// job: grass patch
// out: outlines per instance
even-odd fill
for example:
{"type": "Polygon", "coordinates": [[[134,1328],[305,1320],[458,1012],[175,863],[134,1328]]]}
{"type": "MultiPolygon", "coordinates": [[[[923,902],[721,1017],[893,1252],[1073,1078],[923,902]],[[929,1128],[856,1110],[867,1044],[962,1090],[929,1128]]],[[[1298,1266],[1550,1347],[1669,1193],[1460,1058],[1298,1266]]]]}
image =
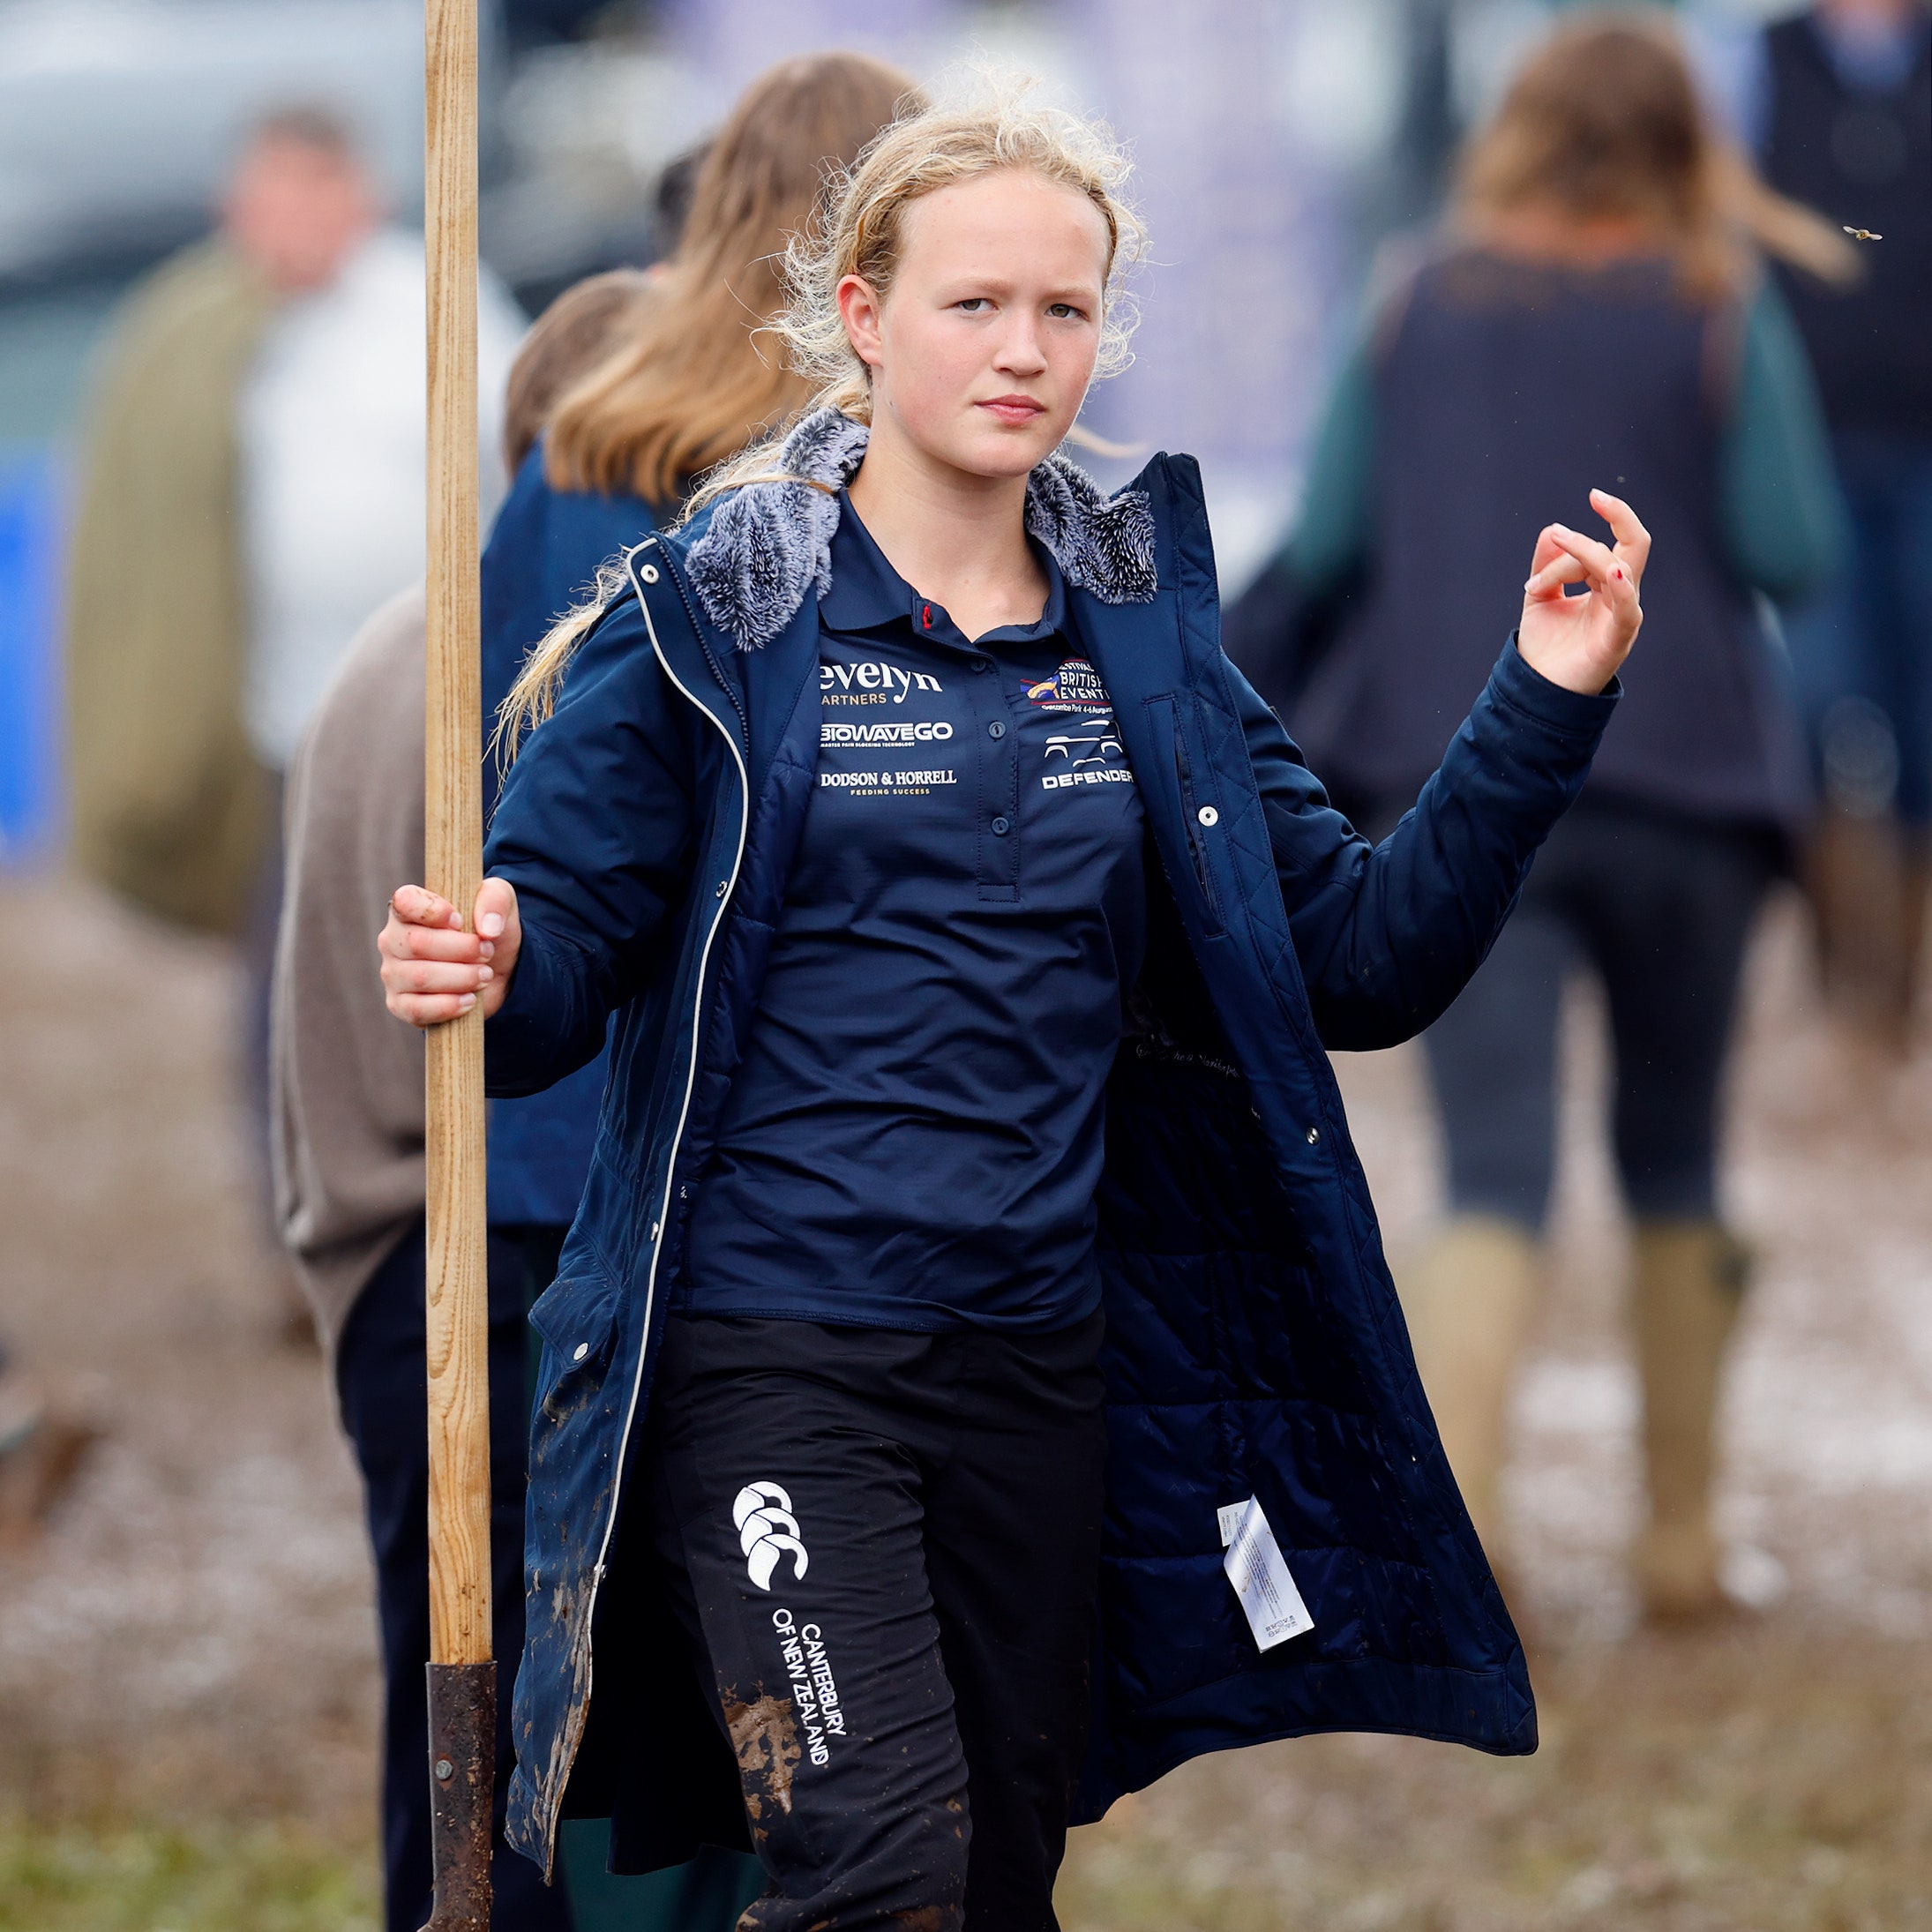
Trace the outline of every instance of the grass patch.
{"type": "Polygon", "coordinates": [[[257,1823],[175,1829],[114,1823],[90,1829],[71,1823],[48,1825],[18,1816],[0,1817],[0,1932],[376,1932],[380,1921],[373,1874],[366,1857],[330,1846],[299,1827],[257,1823]]]}

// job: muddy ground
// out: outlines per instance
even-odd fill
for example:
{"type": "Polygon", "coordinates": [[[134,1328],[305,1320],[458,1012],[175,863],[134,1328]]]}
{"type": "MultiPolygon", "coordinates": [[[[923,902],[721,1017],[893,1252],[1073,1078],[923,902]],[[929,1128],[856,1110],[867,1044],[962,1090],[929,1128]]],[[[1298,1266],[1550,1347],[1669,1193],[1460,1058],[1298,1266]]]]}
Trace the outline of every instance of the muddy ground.
{"type": "MultiPolygon", "coordinates": [[[[1634,1386],[1619,1325],[1622,1241],[1596,1121],[1602,1065],[1588,995],[1576,1002],[1555,1286],[1518,1412],[1510,1507],[1546,1744],[1533,1760],[1503,1763],[1410,1741],[1341,1739],[1289,1743],[1193,1765],[1075,1837],[1061,1907],[1070,1928],[1479,1932],[1549,1927],[1668,1928],[1668,1932],[1873,1932],[1932,1924],[1932,1060],[1892,1075],[1826,1025],[1808,989],[1800,917],[1788,904],[1769,918],[1756,955],[1726,1187],[1735,1219],[1762,1255],[1729,1393],[1724,1516],[1738,1546],[1734,1583],[1761,1610],[1734,1629],[1667,1639],[1636,1629],[1619,1554],[1635,1520],[1634,1386]]],[[[0,1330],[111,1431],[40,1544],[0,1554],[0,1826],[59,1836],[157,1828],[288,1829],[337,1861],[354,1891],[371,1859],[373,1635],[356,1484],[315,1358],[287,1347],[236,1127],[227,1045],[236,983],[221,949],[165,936],[71,885],[11,880],[0,896],[0,1330]]],[[[1346,1062],[1351,1111],[1397,1261],[1435,1211],[1440,1165],[1412,1054],[1346,1062]]]]}

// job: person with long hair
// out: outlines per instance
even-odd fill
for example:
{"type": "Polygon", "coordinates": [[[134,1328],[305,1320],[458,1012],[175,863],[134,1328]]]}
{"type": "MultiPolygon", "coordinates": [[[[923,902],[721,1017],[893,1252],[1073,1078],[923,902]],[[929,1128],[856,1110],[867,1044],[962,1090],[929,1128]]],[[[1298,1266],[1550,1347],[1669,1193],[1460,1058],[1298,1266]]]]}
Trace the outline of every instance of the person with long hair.
{"type": "Polygon", "coordinates": [[[1644,660],[1578,806],[1554,831],[1490,961],[1426,1038],[1446,1146],[1450,1216],[1404,1276],[1404,1303],[1443,1441],[1486,1546],[1501,1554],[1500,1474],[1509,1385],[1543,1284],[1541,1239],[1554,1172],[1559,996],[1573,969],[1587,964],[1603,982],[1614,1044],[1614,1149],[1635,1227],[1635,1305],[1649,1511],[1632,1557],[1644,1606],[1668,1619],[1726,1605],[1711,1509],[1719,1373],[1746,1281],[1746,1253],[1719,1218],[1715,1176],[1720,1087],[1748,932],[1808,808],[1802,753],[1786,677],[1752,598],[1800,599],[1827,575],[1843,539],[1822,423],[1801,344],[1753,239],[1820,274],[1842,274],[1849,246],[1807,213],[1771,195],[1708,130],[1675,41],[1644,17],[1595,17],[1562,27],[1529,61],[1464,158],[1449,234],[1389,290],[1334,393],[1308,479],[1306,512],[1283,558],[1242,606],[1242,660],[1292,719],[1301,742],[1365,825],[1393,823],[1454,732],[1460,691],[1485,656],[1487,618],[1545,503],[1606,476],[1640,497],[1659,541],[1644,660]],[[1300,661],[1282,662],[1299,624],[1300,661]]]}
{"type": "Polygon", "coordinates": [[[1612,543],[1552,523],[1533,540],[1520,622],[1412,817],[1379,848],[1352,832],[1217,643],[1214,565],[1195,465],[1162,456],[1111,499],[1060,453],[1092,381],[1125,360],[1120,280],[1140,251],[1120,149],[1104,129],[1007,94],[903,118],[865,151],[814,235],[792,251],[785,340],[812,399],[789,430],[708,479],[680,528],[646,540],[530,661],[507,714],[520,740],[471,910],[400,886],[378,946],[390,1009],[424,1027],[481,1007],[493,1092],[540,1090],[593,1055],[616,1013],[612,1069],[586,1199],[535,1322],[545,1342],[531,1442],[527,1642],[517,1688],[513,1842],[548,1866],[562,1816],[608,1811],[619,1868],[662,1863],[707,1840],[753,1845],[769,1880],[745,1928],[1046,1928],[1067,1828],[1200,1751],[1314,1729],[1397,1729],[1523,1752],[1535,1738],[1524,1663],[1422,1402],[1324,1046],[1385,1044],[1428,1023],[1477,967],[1543,837],[1584,777],[1636,628],[1647,535],[1626,503],[1595,492],[1612,543]]]}
{"type": "MultiPolygon", "coordinates": [[[[610,557],[675,517],[695,477],[736,453],[805,399],[804,383],[763,345],[760,333],[784,304],[776,269],[790,237],[808,228],[826,186],[918,91],[906,72],[865,54],[835,51],[783,60],[750,83],[694,168],[678,246],[647,277],[603,276],[558,300],[573,310],[571,351],[580,332],[589,354],[558,353],[528,364],[528,396],[513,382],[505,421],[513,483],[482,558],[483,715],[493,720],[532,650],[610,557]]],[[[588,1173],[609,1068],[602,1052],[543,1093],[491,1104],[488,1130],[489,1214],[494,1237],[520,1257],[525,1307],[550,1284],[588,1173]]],[[[744,1899],[746,1860],[709,1847],[698,1853],[659,1902],[663,1923],[693,1931],[732,1921],[744,1899]]],[[[573,1900],[586,1926],[593,1897],[610,1891],[602,1923],[625,1922],[640,1908],[637,1890],[606,1879],[600,1823],[588,1819],[565,1827],[565,1861],[573,1900]]]]}
{"type": "MultiPolygon", "coordinates": [[[[750,84],[696,167],[685,229],[670,258],[645,279],[603,278],[565,296],[598,332],[594,354],[571,361],[535,400],[511,395],[513,483],[482,559],[483,678],[485,717],[494,718],[534,648],[610,558],[673,518],[695,480],[798,408],[809,392],[760,336],[784,305],[779,270],[789,239],[809,226],[826,184],[918,91],[905,72],[865,55],[833,51],[782,61],[750,84]]],[[[491,1107],[489,1149],[491,1221],[518,1232],[534,1288],[546,1287],[588,1173],[608,1066],[602,1054],[545,1093],[491,1107]]]]}
{"type": "MultiPolygon", "coordinates": [[[[280,1218],[331,1352],[341,1412],[364,1478],[385,1665],[383,1848],[386,1921],[393,1932],[416,1932],[429,1912],[431,1870],[423,1665],[427,1656],[422,1068],[373,992],[364,968],[305,935],[355,930],[422,849],[423,609],[420,588],[371,618],[304,745],[288,820],[295,868],[278,962],[275,1060],[280,1218]]],[[[808,226],[826,181],[888,122],[913,84],[902,73],[861,55],[831,54],[783,64],[753,84],[706,154],[685,241],[662,272],[620,271],[590,279],[558,297],[530,333],[511,373],[504,410],[506,466],[517,477],[483,556],[483,689],[491,715],[535,642],[613,547],[634,542],[675,514],[681,477],[742,446],[806,392],[795,377],[775,383],[754,334],[767,311],[720,309],[731,287],[756,294],[788,236],[808,226]],[[644,438],[674,452],[667,485],[628,470],[606,490],[554,489],[545,475],[549,423],[561,401],[615,363],[640,379],[690,330],[706,337],[705,366],[671,388],[576,411],[573,423],[615,453],[644,438]]],[[[558,1247],[584,1188],[604,1084],[603,1058],[540,1097],[495,1103],[488,1123],[495,1647],[503,1658],[520,1651],[529,1302],[552,1278],[558,1247]]],[[[502,1928],[723,1929],[757,1886],[753,1860],[715,1848],[647,1880],[610,1878],[599,1822],[586,1817],[565,1829],[562,1887],[548,1892],[521,1859],[498,1860],[495,1912],[502,1928]]],[[[499,1791],[507,1792],[512,1751],[507,1696],[501,1705],[499,1791]]]]}

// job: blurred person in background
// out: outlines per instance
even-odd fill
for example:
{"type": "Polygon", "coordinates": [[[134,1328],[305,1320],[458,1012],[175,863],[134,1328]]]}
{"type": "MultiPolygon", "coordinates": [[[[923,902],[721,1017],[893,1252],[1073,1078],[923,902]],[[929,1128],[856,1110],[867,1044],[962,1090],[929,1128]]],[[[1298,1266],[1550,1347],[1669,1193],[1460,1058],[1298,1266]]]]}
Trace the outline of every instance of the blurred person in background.
{"type": "Polygon", "coordinates": [[[1587,965],[1603,982],[1614,1043],[1614,1154],[1636,1227],[1634,1299],[1650,1515],[1632,1555],[1642,1602],[1657,1617],[1696,1615],[1725,1605],[1710,1509],[1719,1371],[1746,1281],[1745,1252],[1720,1221],[1714,1187],[1719,1088],[1749,929],[1808,807],[1802,750],[1790,694],[1753,606],[1753,591],[1788,603],[1816,591],[1840,557],[1844,533],[1814,386],[1786,304],[1743,236],[1743,222],[1816,272],[1843,275],[1850,248],[1823,224],[1769,194],[1707,131],[1675,41],[1640,17],[1596,18],[1560,29],[1526,66],[1464,159],[1450,234],[1385,294],[1330,398],[1298,529],[1231,620],[1234,648],[1347,809],[1379,836],[1406,810],[1460,719],[1461,695],[1495,648],[1489,619],[1545,505],[1599,484],[1644,504],[1654,536],[1644,654],[1576,807],[1554,827],[1487,962],[1424,1038],[1446,1139],[1451,1217],[1405,1274],[1403,1296],[1425,1385],[1480,1537],[1500,1552],[1497,1488],[1511,1380],[1539,1297],[1554,1152],[1558,1016],[1565,978],[1587,965]]]}
{"type": "MultiPolygon", "coordinates": [[[[396,599],[371,620],[326,696],[300,755],[288,812],[290,872],[283,946],[278,960],[274,1037],[276,1152],[281,1223],[333,1353],[341,1413],[363,1471],[378,1571],[386,1677],[384,1865],[390,1932],[416,1932],[431,1896],[423,1665],[428,1655],[422,1045],[383,1010],[381,985],[366,970],[366,931],[396,879],[419,868],[423,837],[423,628],[420,591],[396,599]]],[[[485,719],[493,716],[531,647],[608,561],[671,515],[691,480],[805,399],[805,386],[755,342],[754,326],[783,302],[774,266],[789,235],[808,224],[829,171],[846,166],[915,88],[909,76],[862,56],[835,54],[786,62],[753,85],[705,156],[688,192],[689,234],[658,270],[595,276],[558,298],[530,333],[508,382],[504,453],[516,479],[483,554],[483,649],[485,719]],[[589,448],[598,468],[550,477],[589,448]]],[[[496,1655],[507,1660],[522,1649],[527,1307],[550,1282],[588,1169],[607,1069],[603,1057],[541,1096],[490,1103],[488,1158],[496,1655]]],[[[723,1932],[764,1882],[749,1853],[710,1846],[686,1866],[635,1879],[607,1873],[607,1825],[585,1818],[562,1831],[562,1891],[550,1894],[523,1861],[497,1861],[498,1924],[592,1932],[723,1932]]],[[[498,1825],[511,1760],[509,1697],[499,1698],[498,1825]]]]}
{"type": "MultiPolygon", "coordinates": [[[[421,237],[383,224],[379,194],[345,125],[326,109],[296,106],[268,115],[244,143],[215,235],[166,263],[129,296],[100,372],[83,450],[66,639],[74,852],[83,872],[172,924],[240,939],[248,980],[239,1059],[266,1215],[266,989],[279,901],[281,783],[307,716],[363,618],[422,573],[424,540],[424,276],[421,237]]],[[[507,299],[486,284],[479,307],[479,390],[485,401],[485,499],[503,488],[495,457],[502,388],[520,323],[507,299]]]]}
{"type": "Polygon", "coordinates": [[[1851,558],[1823,596],[1793,617],[1786,631],[1823,782],[1826,806],[1809,870],[1828,985],[1894,1049],[1908,1044],[1932,872],[1932,19],[1916,0],[1827,0],[1764,31],[1747,118],[1771,184],[1838,223],[1883,237],[1860,247],[1864,276],[1852,288],[1831,288],[1785,270],[1785,289],[1816,370],[1852,524],[1851,558]]]}
{"type": "MultiPolygon", "coordinates": [[[[636,305],[609,355],[568,386],[546,412],[547,431],[520,455],[514,480],[483,559],[483,684],[488,716],[506,696],[528,650],[619,553],[671,517],[693,481],[801,405],[809,391],[781,356],[760,346],[757,328],[783,306],[781,266],[786,238],[809,221],[830,168],[846,167],[917,86],[906,73],[866,56],[840,53],[792,58],[748,87],[692,179],[684,241],[651,274],[651,298],[636,305]]],[[[604,1053],[542,1094],[491,1105],[490,1179],[492,1220],[528,1228],[532,1288],[548,1286],[589,1165],[608,1063],[604,1053]]]]}

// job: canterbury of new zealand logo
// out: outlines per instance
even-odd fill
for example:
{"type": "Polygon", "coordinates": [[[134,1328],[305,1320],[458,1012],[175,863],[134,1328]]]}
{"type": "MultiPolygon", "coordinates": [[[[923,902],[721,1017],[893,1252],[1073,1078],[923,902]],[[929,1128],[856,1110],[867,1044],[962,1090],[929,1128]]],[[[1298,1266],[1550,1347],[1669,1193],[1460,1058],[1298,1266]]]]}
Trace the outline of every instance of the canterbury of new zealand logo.
{"type": "Polygon", "coordinates": [[[760,1590],[770,1591],[773,1572],[782,1554],[790,1551],[794,1559],[794,1578],[801,1580],[807,1571],[809,1559],[787,1492],[776,1483],[759,1482],[747,1485],[738,1494],[732,1510],[734,1524],[738,1526],[751,1579],[760,1590]]]}

